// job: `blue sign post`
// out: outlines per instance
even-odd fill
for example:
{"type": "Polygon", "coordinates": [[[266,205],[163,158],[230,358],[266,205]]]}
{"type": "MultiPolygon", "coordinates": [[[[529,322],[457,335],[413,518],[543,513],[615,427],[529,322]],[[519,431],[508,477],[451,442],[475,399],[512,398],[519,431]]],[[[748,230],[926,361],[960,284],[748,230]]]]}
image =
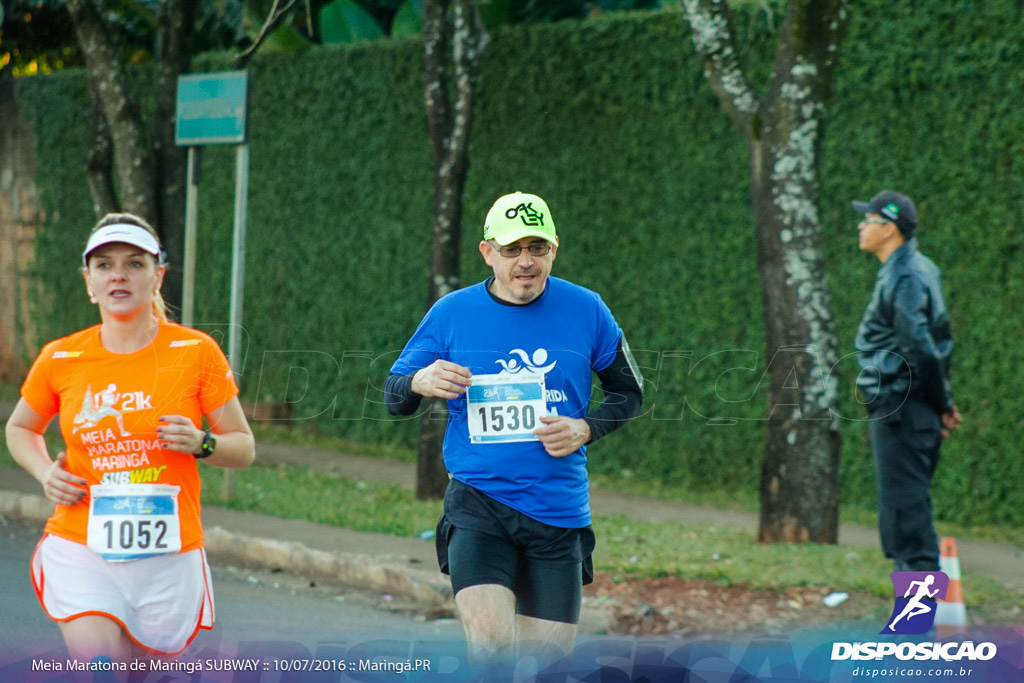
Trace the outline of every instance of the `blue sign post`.
{"type": "MultiPolygon", "coordinates": [[[[228,356],[235,376],[241,376],[240,335],[244,280],[245,240],[249,171],[248,122],[249,80],[247,71],[227,71],[222,72],[183,75],[179,77],[176,107],[176,146],[188,146],[188,182],[186,188],[186,212],[181,323],[188,326],[193,325],[194,292],[199,154],[202,145],[221,144],[238,144],[236,159],[236,189],[234,223],[228,356]]],[[[227,470],[224,483],[225,497],[230,500],[233,496],[234,480],[232,470],[227,470]]]]}

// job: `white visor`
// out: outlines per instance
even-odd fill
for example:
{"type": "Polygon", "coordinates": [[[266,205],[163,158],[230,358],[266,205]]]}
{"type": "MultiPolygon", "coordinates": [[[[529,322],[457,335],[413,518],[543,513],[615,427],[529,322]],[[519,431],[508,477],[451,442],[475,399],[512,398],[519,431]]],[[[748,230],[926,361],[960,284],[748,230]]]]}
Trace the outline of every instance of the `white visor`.
{"type": "Polygon", "coordinates": [[[98,247],[111,243],[125,243],[138,247],[155,256],[162,262],[160,245],[157,239],[147,230],[137,225],[120,223],[105,226],[96,231],[91,235],[83,252],[83,265],[87,265],[88,255],[98,247]]]}

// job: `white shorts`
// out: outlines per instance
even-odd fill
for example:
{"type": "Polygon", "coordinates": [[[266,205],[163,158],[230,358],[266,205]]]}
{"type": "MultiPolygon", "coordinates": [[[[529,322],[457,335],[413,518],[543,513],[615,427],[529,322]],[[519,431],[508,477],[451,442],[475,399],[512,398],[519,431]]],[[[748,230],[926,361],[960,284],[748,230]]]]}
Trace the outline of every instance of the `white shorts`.
{"type": "Polygon", "coordinates": [[[214,600],[209,566],[203,548],[182,553],[152,557],[126,562],[108,562],[84,545],[48,533],[39,543],[32,557],[32,577],[34,586],[44,610],[54,621],[65,622],[86,615],[105,616],[120,624],[132,641],[153,653],[175,655],[183,651],[195,637],[200,628],[212,629],[214,621],[214,600]]]}

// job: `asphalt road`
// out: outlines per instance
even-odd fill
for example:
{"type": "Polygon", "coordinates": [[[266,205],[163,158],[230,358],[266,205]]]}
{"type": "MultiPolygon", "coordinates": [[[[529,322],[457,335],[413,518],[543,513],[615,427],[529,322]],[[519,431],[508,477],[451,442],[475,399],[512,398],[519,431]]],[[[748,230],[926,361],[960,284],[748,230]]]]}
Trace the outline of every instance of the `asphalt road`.
{"type": "MultiPolygon", "coordinates": [[[[358,661],[365,658],[436,659],[443,653],[463,647],[461,626],[453,619],[427,620],[412,605],[397,598],[318,584],[288,573],[213,564],[217,623],[213,631],[202,631],[182,659],[222,660],[237,663],[253,657],[266,662],[309,662],[319,659],[358,661]]],[[[66,660],[58,628],[42,611],[32,588],[28,569],[30,556],[41,534],[41,525],[7,520],[0,527],[0,654],[0,680],[16,680],[9,676],[20,668],[30,668],[32,659],[62,662],[66,660]]],[[[259,680],[287,679],[271,668],[259,680]]]]}

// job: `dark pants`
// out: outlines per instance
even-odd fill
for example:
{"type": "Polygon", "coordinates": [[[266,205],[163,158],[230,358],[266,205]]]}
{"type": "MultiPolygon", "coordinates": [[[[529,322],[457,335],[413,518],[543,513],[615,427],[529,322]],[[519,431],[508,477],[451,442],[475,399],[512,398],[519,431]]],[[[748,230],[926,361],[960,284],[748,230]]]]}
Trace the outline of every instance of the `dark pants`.
{"type": "Polygon", "coordinates": [[[872,441],[879,502],[879,528],[882,549],[886,557],[893,558],[896,570],[933,571],[939,568],[939,542],[934,527],[930,491],[931,481],[938,463],[942,439],[940,417],[929,404],[907,399],[893,414],[869,420],[869,431],[872,441]]]}
{"type": "Polygon", "coordinates": [[[446,489],[443,512],[438,522],[436,544],[439,568],[451,576],[454,593],[474,585],[494,584],[506,587],[515,594],[517,614],[544,620],[576,624],[579,620],[582,597],[582,586],[593,581],[592,553],[595,546],[595,537],[591,527],[573,528],[554,527],[534,519],[453,478],[446,489]]]}

